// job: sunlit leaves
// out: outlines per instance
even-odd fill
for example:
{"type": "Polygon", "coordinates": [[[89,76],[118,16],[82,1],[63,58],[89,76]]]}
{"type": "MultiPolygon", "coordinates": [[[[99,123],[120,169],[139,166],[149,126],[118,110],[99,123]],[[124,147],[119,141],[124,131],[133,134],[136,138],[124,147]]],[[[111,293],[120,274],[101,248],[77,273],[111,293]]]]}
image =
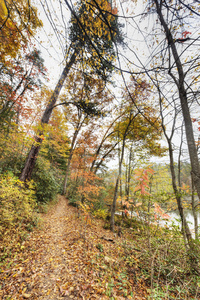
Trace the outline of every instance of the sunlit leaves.
{"type": "Polygon", "coordinates": [[[27,186],[27,189],[24,188],[24,184],[14,177],[12,173],[0,177],[0,237],[1,241],[0,254],[2,253],[2,247],[7,244],[10,246],[12,243],[11,238],[15,244],[18,238],[19,240],[21,235],[22,237],[28,225],[31,226],[31,224],[34,220],[33,212],[36,205],[36,200],[35,196],[33,183],[30,182],[27,186]]]}
{"type": "Polygon", "coordinates": [[[150,85],[146,81],[139,78],[136,79],[132,77],[129,84],[123,91],[123,101],[121,105],[121,111],[124,111],[122,118],[115,124],[116,136],[122,138],[126,130],[127,125],[130,121],[128,133],[126,133],[128,141],[134,141],[135,147],[137,151],[141,149],[150,155],[161,156],[166,152],[166,148],[162,147],[159,142],[162,132],[160,119],[158,115],[158,111],[150,97],[150,85]]]}
{"type": "Polygon", "coordinates": [[[23,48],[31,36],[35,33],[37,28],[42,26],[42,22],[38,19],[37,14],[37,10],[31,5],[30,1],[25,0],[15,1],[10,1],[0,0],[0,29],[1,35],[0,40],[0,44],[1,62],[5,62],[8,61],[9,57],[16,57],[17,53],[23,48]]]}

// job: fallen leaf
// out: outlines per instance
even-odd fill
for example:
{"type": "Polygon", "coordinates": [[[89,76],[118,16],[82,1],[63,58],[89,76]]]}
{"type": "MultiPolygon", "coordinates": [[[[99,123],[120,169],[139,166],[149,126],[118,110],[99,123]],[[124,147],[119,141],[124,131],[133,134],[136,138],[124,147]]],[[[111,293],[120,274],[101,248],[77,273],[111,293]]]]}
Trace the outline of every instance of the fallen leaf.
{"type": "Polygon", "coordinates": [[[31,294],[23,293],[22,295],[25,299],[29,299],[31,296],[31,294]]]}

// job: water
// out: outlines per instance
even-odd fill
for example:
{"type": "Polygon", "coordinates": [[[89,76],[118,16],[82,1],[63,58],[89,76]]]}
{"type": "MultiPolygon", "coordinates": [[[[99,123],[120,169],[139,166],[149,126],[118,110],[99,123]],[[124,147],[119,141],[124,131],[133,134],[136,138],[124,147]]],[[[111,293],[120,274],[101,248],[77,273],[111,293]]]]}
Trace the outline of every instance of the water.
{"type": "MultiPolygon", "coordinates": [[[[167,219],[161,219],[157,220],[157,223],[162,226],[168,226],[170,229],[173,225],[178,226],[179,226],[181,230],[181,219],[178,210],[174,211],[168,212],[165,213],[171,218],[167,219]]],[[[184,210],[184,213],[189,227],[191,231],[193,236],[194,236],[194,219],[193,214],[191,210],[184,210]]],[[[197,212],[198,225],[200,226],[200,211],[197,212]]],[[[134,212],[132,212],[132,216],[139,218],[144,220],[146,218],[138,217],[138,215],[134,212]]],[[[121,214],[121,212],[116,212],[116,214],[121,214]]],[[[130,216],[131,216],[131,212],[129,211],[130,216]]]]}
{"type": "MultiPolygon", "coordinates": [[[[171,227],[173,224],[177,226],[177,225],[181,227],[181,219],[178,211],[175,211],[171,212],[167,212],[167,213],[170,217],[170,219],[166,222],[165,220],[161,222],[162,225],[167,224],[167,226],[171,227]]],[[[194,231],[194,219],[192,211],[188,210],[184,210],[185,215],[190,229],[192,230],[190,231],[194,231]]],[[[200,225],[200,212],[197,212],[198,225],[199,223],[200,225]]]]}

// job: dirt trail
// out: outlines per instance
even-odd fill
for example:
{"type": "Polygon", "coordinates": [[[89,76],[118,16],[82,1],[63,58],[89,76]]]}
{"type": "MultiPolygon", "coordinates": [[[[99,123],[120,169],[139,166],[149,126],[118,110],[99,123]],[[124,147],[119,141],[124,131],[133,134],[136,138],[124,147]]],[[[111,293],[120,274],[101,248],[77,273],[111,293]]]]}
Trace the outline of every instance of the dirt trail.
{"type": "Polygon", "coordinates": [[[118,246],[117,241],[111,232],[103,230],[95,219],[91,225],[87,225],[83,217],[79,217],[76,209],[68,205],[65,197],[59,196],[59,202],[44,216],[44,220],[41,228],[33,231],[21,247],[21,251],[16,255],[0,275],[0,299],[4,300],[13,299],[49,300],[70,299],[109,299],[113,296],[117,299],[146,299],[141,295],[125,298],[120,290],[117,296],[111,287],[109,287],[108,274],[111,278],[114,268],[117,272],[119,266],[110,254],[114,254],[118,246]],[[115,239],[115,243],[101,239],[102,236],[108,239],[115,239]],[[100,244],[104,252],[102,255],[97,246],[100,244]]]}

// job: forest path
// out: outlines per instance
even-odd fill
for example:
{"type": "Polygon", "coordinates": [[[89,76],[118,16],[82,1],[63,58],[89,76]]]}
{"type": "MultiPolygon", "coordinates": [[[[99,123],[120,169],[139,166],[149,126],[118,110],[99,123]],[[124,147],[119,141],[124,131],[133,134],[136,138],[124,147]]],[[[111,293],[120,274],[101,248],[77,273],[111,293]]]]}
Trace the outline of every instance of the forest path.
{"type": "MultiPolygon", "coordinates": [[[[127,299],[148,299],[144,296],[145,292],[141,287],[137,285],[131,288],[132,291],[130,295],[125,295],[123,290],[120,285],[115,287],[110,283],[114,282],[113,274],[119,274],[120,266],[120,260],[123,264],[123,247],[119,252],[119,243],[122,242],[120,238],[114,238],[112,232],[102,229],[102,223],[95,219],[88,225],[83,215],[79,216],[76,208],[69,206],[65,197],[59,195],[59,201],[43,218],[41,228],[35,230],[31,233],[26,241],[21,245],[21,251],[12,258],[0,275],[0,299],[4,300],[13,299],[53,300],[66,299],[111,299],[111,298],[120,300],[127,299]],[[108,239],[114,240],[114,242],[110,241],[108,239]],[[116,260],[119,255],[119,261],[116,260]]],[[[130,284],[134,282],[128,279],[127,284],[130,289],[130,284]]],[[[117,282],[121,281],[118,277],[117,282]]],[[[122,277],[122,281],[126,278],[122,277]]]]}

